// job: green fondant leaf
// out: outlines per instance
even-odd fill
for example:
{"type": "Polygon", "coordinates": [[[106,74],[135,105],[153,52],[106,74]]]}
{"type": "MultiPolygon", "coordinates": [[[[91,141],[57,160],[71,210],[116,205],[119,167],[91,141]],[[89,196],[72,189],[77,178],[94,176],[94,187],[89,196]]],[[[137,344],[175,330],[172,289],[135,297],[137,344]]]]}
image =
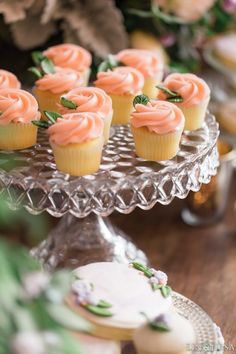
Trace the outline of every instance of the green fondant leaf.
{"type": "Polygon", "coordinates": [[[143,94],[135,96],[134,100],[133,101],[133,106],[135,107],[136,104],[140,104],[147,105],[147,104],[150,100],[149,97],[143,94]]]}
{"type": "Polygon", "coordinates": [[[61,97],[60,101],[61,105],[62,105],[67,108],[71,109],[75,109],[79,106],[74,102],[72,101],[65,98],[66,97],[61,97]]]}
{"type": "Polygon", "coordinates": [[[171,292],[172,291],[170,286],[166,285],[163,285],[160,289],[163,296],[163,297],[168,298],[166,297],[170,296],[171,292]]]}
{"type": "Polygon", "coordinates": [[[33,74],[37,76],[37,78],[41,78],[42,76],[42,75],[39,69],[35,67],[32,67],[28,68],[28,71],[33,73],[33,74]]]}
{"type": "Polygon", "coordinates": [[[104,300],[100,300],[97,306],[103,308],[110,308],[113,306],[111,304],[104,300]]]}
{"type": "Polygon", "coordinates": [[[160,89],[162,92],[171,97],[181,96],[179,94],[174,91],[171,90],[164,86],[160,85],[156,85],[156,88],[160,89]]]}
{"type": "Polygon", "coordinates": [[[159,322],[151,321],[149,324],[150,327],[154,330],[161,332],[168,332],[170,331],[170,327],[168,325],[163,322],[159,322]]]}
{"type": "Polygon", "coordinates": [[[51,74],[55,73],[55,71],[53,63],[49,58],[45,57],[40,63],[42,69],[45,75],[46,74],[51,74]]]}
{"type": "Polygon", "coordinates": [[[109,54],[107,58],[107,59],[102,62],[101,63],[98,68],[98,72],[104,72],[110,70],[111,70],[116,67],[120,65],[121,63],[118,61],[116,59],[114,55],[109,54]]]}
{"type": "Polygon", "coordinates": [[[96,315],[104,317],[110,317],[114,315],[110,312],[110,311],[105,308],[93,305],[85,305],[84,307],[90,312],[96,315]]]}
{"type": "Polygon", "coordinates": [[[36,66],[40,65],[41,61],[45,58],[42,53],[43,52],[37,51],[33,51],[31,55],[32,59],[36,66]]]}
{"type": "Polygon", "coordinates": [[[148,277],[149,278],[151,278],[153,276],[153,272],[146,266],[138,262],[133,262],[131,263],[132,265],[135,269],[139,270],[144,273],[144,275],[148,277]]]}
{"type": "Polygon", "coordinates": [[[33,120],[32,123],[33,124],[36,126],[38,126],[38,127],[46,129],[49,128],[50,125],[49,122],[37,120],[39,121],[36,120],[33,120]]]}
{"type": "Polygon", "coordinates": [[[176,103],[183,102],[183,98],[181,96],[178,96],[174,97],[170,97],[166,99],[170,102],[172,102],[176,103]]]}
{"type": "Polygon", "coordinates": [[[54,124],[58,118],[62,118],[62,115],[56,112],[46,111],[44,111],[45,116],[47,117],[51,124],[54,124]]]}
{"type": "Polygon", "coordinates": [[[147,321],[148,324],[151,329],[159,331],[164,332],[170,331],[170,328],[166,322],[162,319],[160,319],[161,315],[160,314],[159,318],[158,318],[151,320],[145,312],[140,312],[140,314],[144,316],[147,321]]]}
{"type": "Polygon", "coordinates": [[[161,289],[163,285],[161,285],[156,283],[152,283],[151,285],[154,292],[155,291],[161,289]]]}

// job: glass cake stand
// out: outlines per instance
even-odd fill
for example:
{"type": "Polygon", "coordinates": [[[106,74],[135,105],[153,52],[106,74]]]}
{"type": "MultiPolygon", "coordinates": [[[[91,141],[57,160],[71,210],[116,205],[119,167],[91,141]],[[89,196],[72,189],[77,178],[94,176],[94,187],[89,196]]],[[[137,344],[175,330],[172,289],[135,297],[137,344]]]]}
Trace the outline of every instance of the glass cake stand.
{"type": "Polygon", "coordinates": [[[12,210],[16,210],[21,206],[25,207],[29,213],[36,215],[45,211],[55,217],[61,217],[59,224],[49,235],[50,236],[31,252],[50,268],[65,266],[75,267],[92,261],[113,260],[127,262],[136,259],[146,263],[146,258],[143,252],[137,249],[127,236],[111,224],[107,216],[116,210],[121,213],[129,214],[137,207],[146,210],[151,209],[156,203],[169,204],[174,197],[185,198],[190,190],[198,191],[202,183],[208,183],[212,175],[215,175],[218,164],[218,155],[216,145],[219,132],[214,116],[207,112],[204,125],[200,130],[183,133],[179,152],[173,160],[158,162],[152,162],[136,157],[134,150],[134,143],[128,126],[116,126],[111,129],[111,136],[108,143],[104,148],[102,162],[99,171],[95,174],[82,177],[74,177],[57,171],[47,137],[43,131],[39,133],[37,146],[17,152],[10,152],[0,151],[0,188],[1,197],[5,199],[12,210]]]}
{"type": "Polygon", "coordinates": [[[189,346],[188,350],[194,354],[206,353],[217,354],[223,354],[224,350],[224,339],[221,332],[220,328],[215,324],[209,316],[202,308],[192,301],[179,293],[173,292],[172,298],[173,300],[173,304],[178,313],[184,317],[189,320],[193,327],[196,335],[196,340],[195,345],[189,346]]]}

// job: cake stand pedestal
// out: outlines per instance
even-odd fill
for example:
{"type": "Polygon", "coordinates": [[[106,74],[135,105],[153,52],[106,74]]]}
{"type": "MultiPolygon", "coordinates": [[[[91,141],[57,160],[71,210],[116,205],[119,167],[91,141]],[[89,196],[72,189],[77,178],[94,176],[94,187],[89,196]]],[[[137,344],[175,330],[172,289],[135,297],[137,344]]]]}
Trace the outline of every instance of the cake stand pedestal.
{"type": "Polygon", "coordinates": [[[50,234],[48,238],[31,252],[49,268],[67,265],[73,267],[95,261],[112,260],[127,262],[137,259],[143,262],[147,261],[144,253],[136,248],[123,232],[112,225],[107,217],[115,210],[128,215],[137,207],[146,210],[151,209],[156,203],[169,204],[175,197],[185,198],[190,190],[198,191],[203,183],[208,183],[218,167],[218,155],[216,145],[219,132],[214,116],[207,113],[204,125],[201,129],[191,132],[184,132],[181,141],[179,152],[175,158],[168,161],[152,162],[136,157],[134,149],[134,142],[128,126],[117,126],[112,128],[112,133],[108,143],[104,148],[102,162],[99,171],[95,174],[77,178],[57,171],[51,149],[46,134],[40,131],[37,146],[17,152],[0,152],[0,196],[5,199],[11,209],[16,210],[22,205],[32,214],[36,215],[45,211],[56,217],[62,217],[58,225],[50,234]]]}

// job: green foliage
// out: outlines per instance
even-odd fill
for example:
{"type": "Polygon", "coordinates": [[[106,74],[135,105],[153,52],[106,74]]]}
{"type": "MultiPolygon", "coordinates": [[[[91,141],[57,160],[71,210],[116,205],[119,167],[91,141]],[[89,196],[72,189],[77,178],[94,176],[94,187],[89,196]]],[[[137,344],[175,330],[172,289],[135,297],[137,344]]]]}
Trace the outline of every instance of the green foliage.
{"type": "Polygon", "coordinates": [[[222,8],[221,4],[221,0],[217,0],[212,8],[204,14],[202,18],[197,21],[188,23],[184,20],[170,13],[167,13],[163,11],[150,1],[146,1],[142,2],[134,1],[121,2],[120,6],[124,14],[126,26],[129,32],[136,30],[136,29],[151,33],[162,39],[166,36],[173,35],[176,37],[176,42],[165,48],[171,59],[170,68],[171,71],[185,72],[198,71],[200,68],[201,62],[201,58],[198,52],[198,48],[202,46],[198,42],[199,33],[202,37],[204,42],[209,37],[215,34],[227,31],[232,28],[236,29],[236,20],[234,16],[225,12],[222,8]]]}
{"type": "Polygon", "coordinates": [[[60,271],[55,273],[51,276],[40,269],[40,265],[33,259],[29,255],[25,249],[18,246],[8,245],[5,241],[0,241],[0,282],[1,286],[0,307],[0,354],[16,354],[11,349],[11,345],[16,337],[24,333],[30,337],[32,333],[37,335],[44,342],[46,353],[79,354],[81,353],[78,342],[73,337],[68,330],[83,330],[87,331],[91,328],[86,322],[64,305],[64,297],[69,291],[72,278],[71,272],[65,271],[60,271]],[[49,333],[58,339],[52,346],[44,337],[45,332],[49,333]]]}

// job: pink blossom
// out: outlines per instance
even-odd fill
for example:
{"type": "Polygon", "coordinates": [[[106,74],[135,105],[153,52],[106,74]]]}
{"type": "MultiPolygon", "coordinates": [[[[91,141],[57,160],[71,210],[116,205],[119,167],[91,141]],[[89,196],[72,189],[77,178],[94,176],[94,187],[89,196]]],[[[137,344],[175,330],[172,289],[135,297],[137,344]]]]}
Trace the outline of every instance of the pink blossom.
{"type": "Polygon", "coordinates": [[[236,10],[236,0],[223,0],[221,4],[222,9],[226,12],[230,14],[235,12],[236,10]]]}
{"type": "Polygon", "coordinates": [[[157,271],[154,269],[152,269],[153,275],[150,279],[151,284],[152,283],[155,283],[159,285],[166,285],[168,281],[168,277],[167,274],[159,270],[157,271]]]}

